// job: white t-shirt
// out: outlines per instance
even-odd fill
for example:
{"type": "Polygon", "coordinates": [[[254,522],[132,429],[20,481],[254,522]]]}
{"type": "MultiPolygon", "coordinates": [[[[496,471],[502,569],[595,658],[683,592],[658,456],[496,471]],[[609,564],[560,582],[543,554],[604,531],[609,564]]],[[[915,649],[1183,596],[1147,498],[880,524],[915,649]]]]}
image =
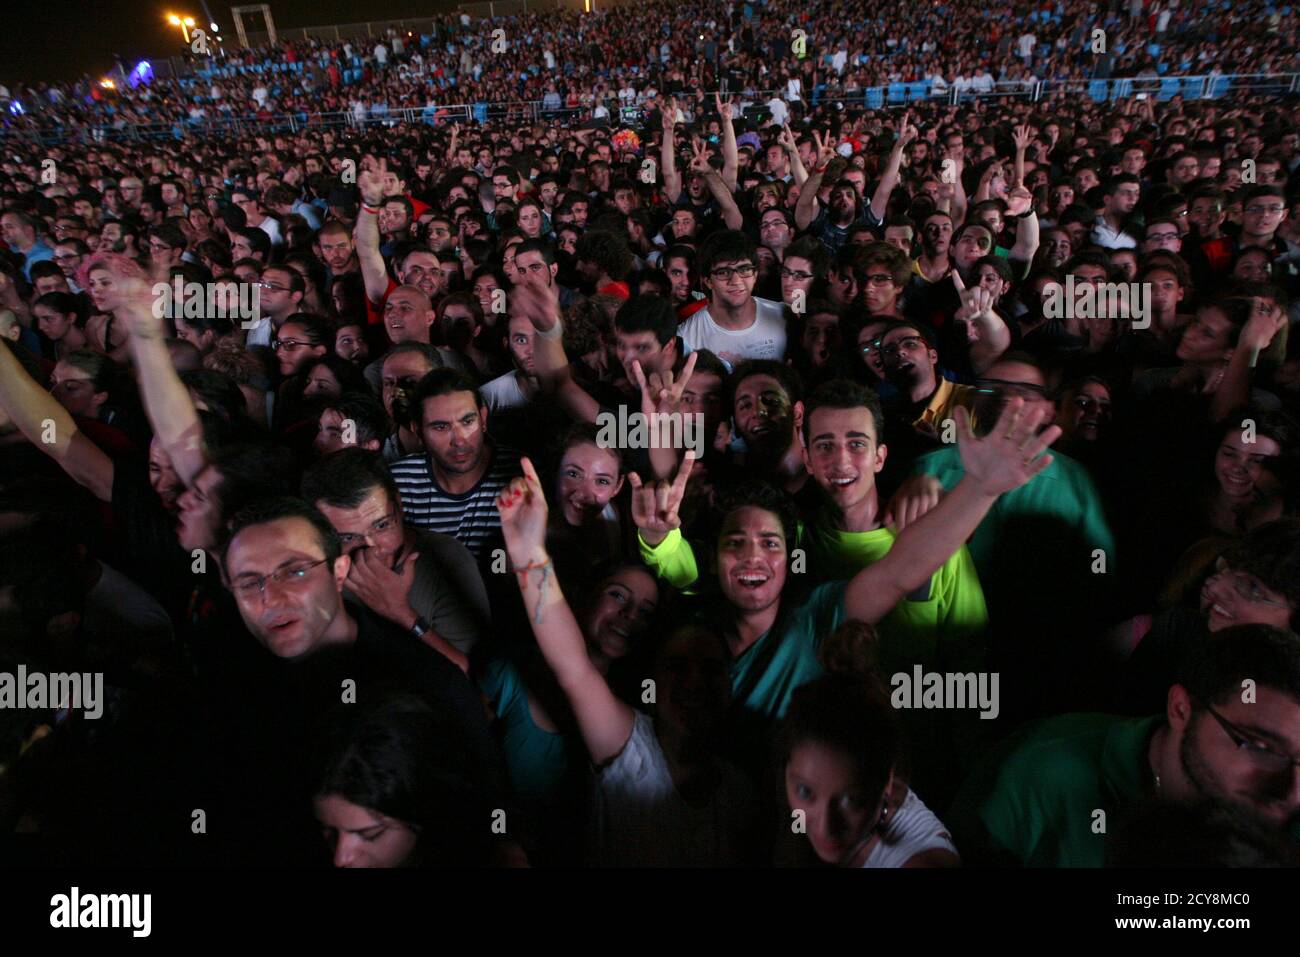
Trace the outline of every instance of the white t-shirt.
{"type": "Polygon", "coordinates": [[[664,753],[655,736],[651,717],[637,711],[632,732],[621,753],[595,776],[591,839],[592,863],[597,866],[667,867],[706,867],[737,866],[742,862],[742,834],[751,814],[750,786],[743,773],[733,765],[722,763],[720,769],[722,780],[706,805],[698,807],[687,804],[676,791],[664,753]]]}
{"type": "Polygon", "coordinates": [[[789,116],[789,110],[787,104],[780,97],[773,97],[767,104],[772,116],[772,124],[783,125],[787,122],[789,116]]]}
{"type": "Polygon", "coordinates": [[[505,409],[517,408],[527,405],[529,400],[519,383],[518,375],[512,370],[480,386],[480,393],[486,403],[490,413],[505,409]]]}
{"type": "Polygon", "coordinates": [[[957,852],[946,827],[923,803],[915,793],[910,791],[892,818],[888,821],[880,839],[863,864],[863,868],[900,868],[912,857],[927,850],[940,849],[956,854],[957,852]]]}
{"type": "Polygon", "coordinates": [[[784,359],[786,344],[786,328],[782,304],[755,297],[756,310],[755,321],[746,329],[734,331],[722,328],[712,319],[709,306],[696,312],[680,326],[679,332],[688,353],[701,349],[709,349],[731,367],[743,359],[772,359],[780,361],[784,359]]]}

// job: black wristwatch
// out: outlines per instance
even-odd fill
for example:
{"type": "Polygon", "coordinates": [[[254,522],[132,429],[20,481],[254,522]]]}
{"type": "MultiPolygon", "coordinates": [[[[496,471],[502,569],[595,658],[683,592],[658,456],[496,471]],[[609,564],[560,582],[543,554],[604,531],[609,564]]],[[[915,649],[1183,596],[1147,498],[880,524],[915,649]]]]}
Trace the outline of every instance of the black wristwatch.
{"type": "Polygon", "coordinates": [[[430,630],[431,626],[423,616],[417,616],[416,622],[410,627],[410,633],[417,638],[422,638],[430,630]]]}

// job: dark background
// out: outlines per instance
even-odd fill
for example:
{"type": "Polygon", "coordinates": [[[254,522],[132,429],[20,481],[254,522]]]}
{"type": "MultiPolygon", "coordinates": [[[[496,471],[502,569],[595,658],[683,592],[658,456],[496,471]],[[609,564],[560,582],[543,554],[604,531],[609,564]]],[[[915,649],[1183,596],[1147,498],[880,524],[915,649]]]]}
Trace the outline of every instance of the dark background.
{"type": "MultiPolygon", "coordinates": [[[[3,27],[0,31],[0,82],[11,88],[22,82],[75,80],[85,74],[97,79],[113,68],[115,54],[120,54],[128,72],[140,59],[161,58],[181,51],[181,30],[166,23],[166,13],[193,16],[197,26],[208,27],[200,0],[39,0],[33,3],[10,5],[3,15],[3,27]]],[[[274,0],[269,5],[277,29],[424,16],[456,10],[456,0],[378,0],[372,3],[355,0],[274,0]]],[[[228,49],[238,49],[231,6],[251,1],[208,0],[208,8],[219,26],[228,49]]],[[[260,14],[244,14],[246,30],[261,31],[265,28],[260,14]]]]}

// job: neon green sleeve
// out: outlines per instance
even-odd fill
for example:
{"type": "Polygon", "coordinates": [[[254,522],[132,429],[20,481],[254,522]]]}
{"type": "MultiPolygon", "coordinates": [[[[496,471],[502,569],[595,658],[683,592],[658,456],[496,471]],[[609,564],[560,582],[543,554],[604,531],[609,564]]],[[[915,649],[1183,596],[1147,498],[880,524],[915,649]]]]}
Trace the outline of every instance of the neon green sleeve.
{"type": "Polygon", "coordinates": [[[637,540],[641,558],[654,574],[679,590],[685,590],[698,580],[699,574],[692,547],[678,529],[673,529],[657,547],[648,545],[638,531],[637,540]]]}

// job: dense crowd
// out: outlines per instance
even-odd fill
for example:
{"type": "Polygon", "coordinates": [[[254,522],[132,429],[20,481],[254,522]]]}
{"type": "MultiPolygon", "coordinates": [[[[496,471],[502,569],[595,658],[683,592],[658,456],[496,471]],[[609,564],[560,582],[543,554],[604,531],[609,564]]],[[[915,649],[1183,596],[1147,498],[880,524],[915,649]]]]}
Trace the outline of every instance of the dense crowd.
{"type": "MultiPolygon", "coordinates": [[[[865,86],[888,75],[1081,71],[1072,32],[1106,11],[814,5],[805,13],[667,3],[594,16],[528,15],[510,76],[478,59],[464,32],[383,53],[365,87],[374,96],[424,96],[412,59],[487,98],[629,86],[643,117],[416,125],[39,149],[10,140],[0,167],[0,841],[7,861],[374,866],[593,865],[1080,866],[1295,863],[1300,751],[1300,336],[1300,127],[1295,100],[976,102],[880,110],[802,97],[828,68],[865,86]],[[96,704],[14,692],[16,675],[102,675],[96,704]],[[848,52],[844,68],[787,54],[791,15],[848,52]],[[734,92],[703,96],[734,68],[728,90],[802,82],[780,109],[734,92]],[[576,38],[533,76],[529,66],[564,29],[576,38]],[[1039,41],[1021,58],[1011,15],[1035,24],[1039,41]],[[701,17],[718,16],[711,53],[690,39],[701,17]]],[[[1191,58],[1293,57],[1292,19],[1247,3],[1199,20],[1189,4],[1110,13],[1134,69],[1157,16],[1191,58]]],[[[345,95],[315,73],[259,104],[272,112],[345,95]]],[[[187,107],[171,91],[115,101],[140,116],[187,107]]],[[[58,107],[74,123],[107,106],[65,95],[58,107]]],[[[285,53],[321,63],[339,50],[288,45],[285,53]]],[[[258,94],[225,83],[223,103],[258,94]]]]}
{"type": "Polygon", "coordinates": [[[347,114],[359,121],[383,122],[396,110],[466,104],[541,103],[547,110],[618,116],[620,109],[642,107],[659,92],[675,95],[724,89],[760,103],[774,96],[794,104],[825,96],[862,100],[862,91],[899,82],[927,82],[931,94],[1031,87],[1039,80],[1297,72],[1298,22],[1295,7],[1262,0],[1230,3],[1205,0],[1093,3],[1011,2],[963,7],[940,2],[899,7],[865,0],[711,3],[656,0],[582,14],[574,11],[538,11],[481,21],[450,13],[434,19],[428,33],[389,31],[375,38],[293,40],[252,50],[223,49],[213,39],[206,55],[181,51],[196,73],[180,81],[103,89],[96,79],[0,89],[0,105],[19,103],[5,119],[14,129],[105,125],[207,123],[226,119],[347,114]],[[795,31],[802,31],[805,45],[795,53],[795,31]]]}

